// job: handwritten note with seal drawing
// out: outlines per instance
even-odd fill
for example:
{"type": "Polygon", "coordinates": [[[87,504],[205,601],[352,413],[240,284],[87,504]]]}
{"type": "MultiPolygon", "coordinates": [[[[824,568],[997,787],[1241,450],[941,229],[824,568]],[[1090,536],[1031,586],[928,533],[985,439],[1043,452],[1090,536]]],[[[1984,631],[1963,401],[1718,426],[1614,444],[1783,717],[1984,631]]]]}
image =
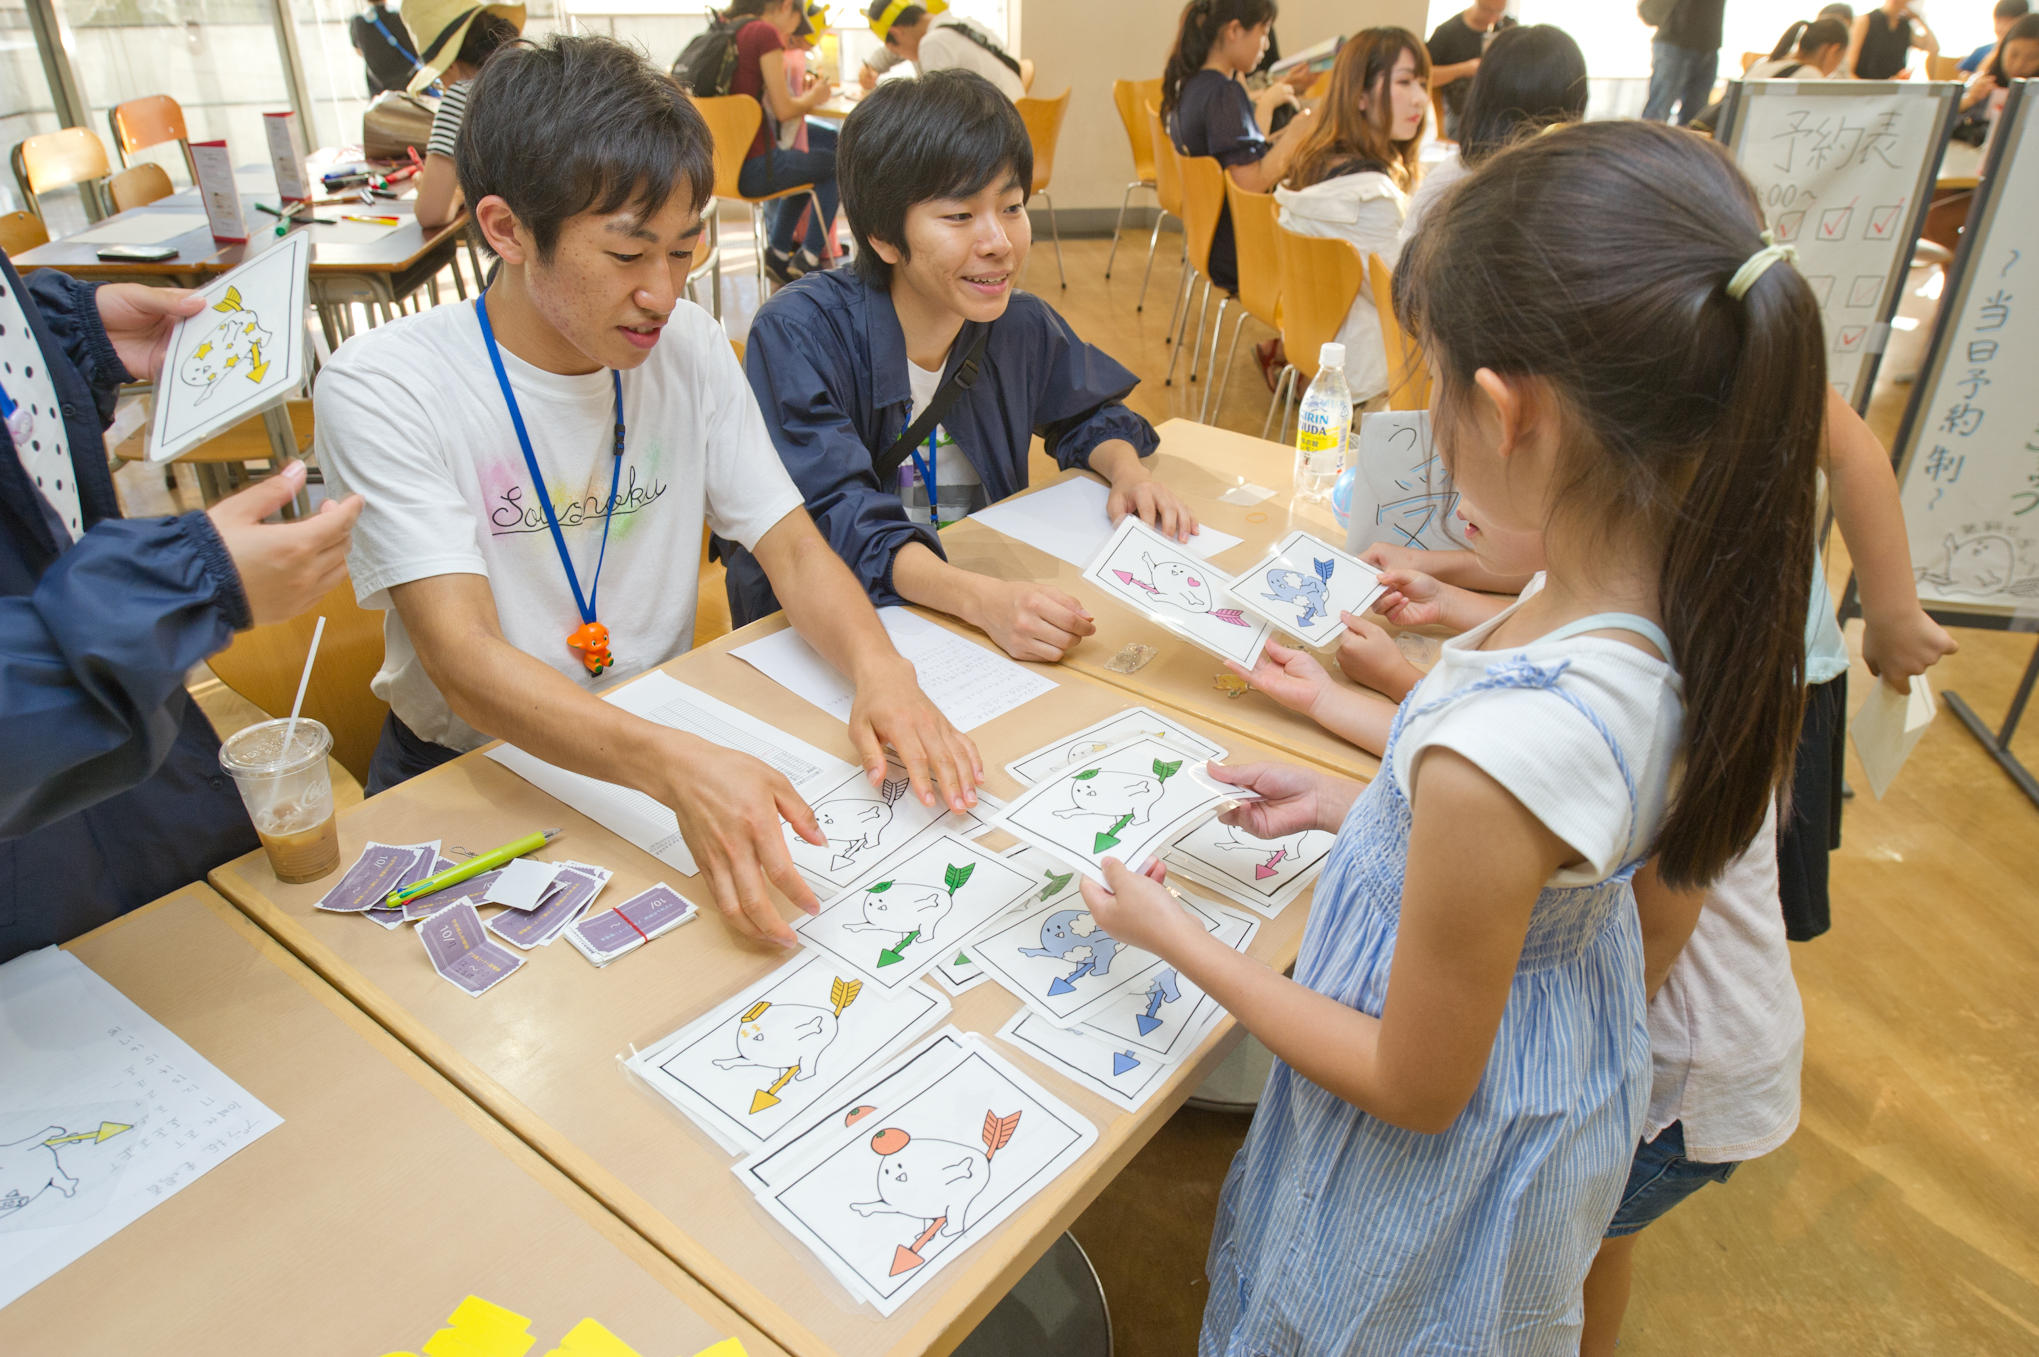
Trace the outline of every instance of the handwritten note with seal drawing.
{"type": "Polygon", "coordinates": [[[300,230],[199,290],[207,306],[172,329],[156,391],[148,456],[153,463],[174,459],[227,428],[285,399],[305,383],[307,356],[305,320],[310,243],[300,230]]]}
{"type": "Polygon", "coordinates": [[[1341,613],[1362,614],[1385,590],[1374,567],[1346,552],[1299,531],[1286,534],[1267,554],[1227,586],[1233,601],[1312,647],[1327,647],[1346,630],[1341,613]]]}
{"type": "Polygon", "coordinates": [[[1459,497],[1433,442],[1428,410],[1374,412],[1360,416],[1355,478],[1346,546],[1355,556],[1376,543],[1421,550],[1455,550],[1467,545],[1458,537],[1454,517],[1459,497]]]}
{"type": "Polygon", "coordinates": [[[47,947],[0,965],[0,1165],[0,1306],[7,1305],[283,1123],[281,1118],[71,954],[47,947]]]}
{"type": "Polygon", "coordinates": [[[1116,857],[1135,870],[1199,822],[1254,795],[1210,778],[1198,753],[1152,737],[1137,737],[1048,777],[1008,804],[993,824],[1101,881],[1103,858],[1116,857]]]}
{"type": "Polygon", "coordinates": [[[1084,572],[1084,578],[1101,588],[1115,600],[1206,650],[1249,667],[1258,659],[1270,629],[1265,622],[1249,616],[1225,595],[1226,575],[1129,514],[1084,572]]]}

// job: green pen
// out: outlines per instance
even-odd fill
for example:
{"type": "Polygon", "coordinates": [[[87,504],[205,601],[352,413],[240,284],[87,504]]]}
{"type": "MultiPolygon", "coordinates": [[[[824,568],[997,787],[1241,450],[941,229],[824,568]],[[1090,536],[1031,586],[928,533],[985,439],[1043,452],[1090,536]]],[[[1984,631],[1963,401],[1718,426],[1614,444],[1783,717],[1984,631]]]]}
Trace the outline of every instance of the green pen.
{"type": "Polygon", "coordinates": [[[475,876],[503,865],[516,858],[538,850],[563,833],[562,828],[552,828],[531,834],[477,856],[468,861],[388,894],[383,909],[396,909],[410,901],[471,879],[475,876]]]}

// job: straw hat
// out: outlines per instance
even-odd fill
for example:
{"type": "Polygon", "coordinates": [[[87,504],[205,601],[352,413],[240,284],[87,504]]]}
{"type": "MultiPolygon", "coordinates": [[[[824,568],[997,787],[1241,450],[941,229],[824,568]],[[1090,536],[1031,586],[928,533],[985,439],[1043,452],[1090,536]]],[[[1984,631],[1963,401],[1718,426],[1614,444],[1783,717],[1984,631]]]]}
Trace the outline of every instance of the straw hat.
{"type": "Polygon", "coordinates": [[[401,16],[417,47],[420,67],[408,85],[409,92],[416,93],[435,82],[455,60],[471,23],[485,11],[495,13],[508,20],[521,32],[526,20],[526,6],[520,3],[475,4],[472,0],[402,0],[401,16]]]}

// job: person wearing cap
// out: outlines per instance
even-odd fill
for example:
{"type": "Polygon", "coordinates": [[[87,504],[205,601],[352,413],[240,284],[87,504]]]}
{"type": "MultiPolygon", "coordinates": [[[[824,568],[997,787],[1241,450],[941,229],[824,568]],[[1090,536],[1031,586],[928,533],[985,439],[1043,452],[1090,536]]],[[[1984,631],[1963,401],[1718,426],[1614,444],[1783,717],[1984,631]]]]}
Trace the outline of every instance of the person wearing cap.
{"type": "Polygon", "coordinates": [[[388,91],[404,89],[419,66],[415,45],[400,14],[392,11],[387,0],[371,0],[366,9],[354,15],[349,22],[350,43],[363,60],[367,92],[371,98],[388,91]]]}
{"type": "Polygon", "coordinates": [[[1033,63],[1011,57],[984,28],[961,18],[945,17],[949,7],[945,0],[871,0],[867,12],[872,32],[886,45],[863,64],[859,74],[862,87],[869,91],[880,75],[902,63],[912,63],[920,75],[940,69],[968,69],[983,76],[1011,100],[1022,98],[1033,83],[1033,63]]]}
{"type": "Polygon", "coordinates": [[[601,700],[600,690],[666,663],[692,646],[704,524],[753,552],[787,600],[790,623],[855,689],[847,734],[874,786],[886,778],[888,744],[924,806],[968,809],[983,772],[975,747],[930,703],[854,579],[822,540],[778,458],[719,323],[680,297],[714,192],[713,135],[690,97],[638,52],[606,37],[558,35],[501,49],[474,79],[457,167],[477,235],[499,264],[482,298],[428,309],[354,336],[335,351],[315,385],[315,450],[329,487],[365,495],[348,565],[362,606],[385,612],[385,661],[372,686],[391,708],[367,778],[370,795],[498,738],[560,768],[630,787],[671,810],[716,906],[742,934],[794,944],[767,881],[800,908],[819,907],[787,852],[785,825],[818,846],[826,840],[790,779],[759,759],[601,700]]]}
{"type": "Polygon", "coordinates": [[[469,84],[493,52],[520,36],[527,17],[524,4],[473,5],[463,0],[404,0],[403,15],[414,31],[433,35],[426,42],[408,86],[413,94],[441,81],[443,90],[431,127],[424,166],[418,180],[413,211],[420,226],[430,231],[446,225],[457,216],[462,206],[454,163],[458,133],[465,114],[469,84]]]}
{"type": "Polygon", "coordinates": [[[804,247],[796,254],[795,232],[810,201],[805,193],[769,204],[765,270],[782,285],[805,272],[822,268],[828,256],[827,237],[838,207],[835,155],[829,150],[792,150],[779,145],[780,127],[802,120],[831,97],[833,85],[825,79],[813,79],[804,94],[790,91],[784,56],[790,38],[814,32],[802,0],[735,0],[724,17],[755,16],[737,32],[735,66],[730,91],[758,100],[765,116],[739,170],[738,189],[747,197],[758,198],[801,185],[812,185],[821,210],[807,224],[804,247]]]}
{"type": "MultiPolygon", "coordinates": [[[[914,80],[883,81],[846,119],[838,146],[846,216],[857,246],[854,268],[810,275],[768,298],[753,320],[744,365],[776,448],[826,537],[877,604],[916,603],[961,618],[1019,659],[1054,661],[1096,629],[1078,600],[1053,587],[974,574],[948,563],[936,528],[1027,487],[1030,439],[1038,434],[1059,466],[1092,470],[1107,482],[1110,518],[1131,513],[1184,542],[1198,529],[1193,515],[1142,463],[1159,444],[1151,424],[1123,404],[1138,378],[1080,337],[1042,299],[1015,289],[1032,241],[1026,209],[1033,155],[1024,124],[1012,102],[976,73],[945,69],[914,80]],[[967,362],[974,374],[906,454],[896,446],[967,362]],[[889,453],[902,460],[882,483],[876,466],[889,453]]],[[[720,540],[733,619],[740,625],[779,607],[774,581],[742,544],[720,540]]]]}

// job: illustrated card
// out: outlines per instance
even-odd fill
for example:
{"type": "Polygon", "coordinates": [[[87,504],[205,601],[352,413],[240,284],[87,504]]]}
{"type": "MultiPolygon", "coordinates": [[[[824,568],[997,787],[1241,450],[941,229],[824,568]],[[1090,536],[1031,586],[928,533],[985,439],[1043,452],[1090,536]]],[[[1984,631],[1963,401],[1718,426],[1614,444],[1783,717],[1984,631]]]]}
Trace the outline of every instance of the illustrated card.
{"type": "Polygon", "coordinates": [[[948,829],[965,836],[983,832],[984,821],[972,812],[952,813],[940,802],[927,808],[912,793],[907,771],[902,764],[889,760],[882,784],[874,788],[861,769],[810,796],[809,805],[827,842],[825,847],[815,847],[785,825],[784,834],[795,867],[824,895],[844,889],[864,871],[897,852],[938,822],[951,819],[948,829]]]}
{"type": "MultiPolygon", "coordinates": [[[[1166,966],[1158,956],[1117,940],[1099,926],[1073,883],[1065,893],[1035,904],[1000,923],[978,940],[971,954],[981,968],[1023,1002],[1062,1026],[1073,1026],[1098,1012],[1125,988],[1144,988],[1149,977],[1166,966]]],[[[1214,911],[1195,900],[1178,894],[1178,901],[1210,931],[1216,932],[1221,920],[1214,911]]]]}
{"type": "Polygon", "coordinates": [[[1173,1065],[1153,1059],[1130,1045],[1116,1046],[1086,1027],[1072,1030],[1056,1026],[1031,1009],[1022,1006],[996,1035],[1000,1040],[1126,1110],[1135,1112],[1160,1088],[1173,1065]]]}
{"type": "Polygon", "coordinates": [[[890,1316],[933,1277],[1071,1167],[1095,1140],[1095,1128],[1006,1060],[975,1039],[965,1038],[966,1054],[951,1069],[888,1113],[859,1119],[785,1181],[760,1195],[760,1204],[882,1313],[890,1316]]]}
{"type": "Polygon", "coordinates": [[[993,823],[1089,876],[1102,880],[1102,860],[1110,855],[1137,869],[1204,818],[1252,798],[1252,793],[1215,781],[1205,772],[1205,761],[1196,751],[1142,735],[1064,768],[1012,801],[993,823]]]}
{"type": "Polygon", "coordinates": [[[1129,607],[1210,652],[1250,667],[1257,660],[1270,629],[1264,621],[1247,616],[1224,595],[1225,578],[1201,557],[1170,540],[1130,513],[1120,523],[1083,576],[1129,607]]]}
{"type": "Polygon", "coordinates": [[[1384,591],[1377,569],[1355,556],[1299,531],[1287,534],[1259,561],[1228,584],[1228,592],[1242,607],[1312,647],[1325,647],[1346,630],[1340,612],[1363,613],[1384,591]]]}
{"type": "Polygon", "coordinates": [[[1272,918],[1301,894],[1319,874],[1335,841],[1335,834],[1320,830],[1308,830],[1266,841],[1214,818],[1190,830],[1162,855],[1163,862],[1172,870],[1272,918]]]}
{"type": "Polygon", "coordinates": [[[199,290],[207,307],[173,328],[154,400],[149,460],[170,461],[231,425],[256,414],[300,388],[306,376],[306,301],[310,244],[308,231],[297,231],[199,290]]]}
{"type": "Polygon", "coordinates": [[[1226,750],[1177,722],[1146,707],[1134,707],[1049,744],[1005,765],[1008,772],[1023,784],[1030,785],[1070,765],[1102,753],[1125,740],[1145,736],[1166,741],[1208,760],[1223,761],[1226,750]]]}
{"type": "Polygon", "coordinates": [[[808,946],[821,950],[885,989],[905,986],[970,940],[984,925],[1026,896],[1034,882],[994,853],[944,833],[903,854],[883,862],[794,926],[808,946]]]}
{"type": "MultiPolygon", "coordinates": [[[[1120,989],[1110,1000],[1088,1013],[1079,1029],[1110,1045],[1135,1048],[1142,1058],[1173,1065],[1191,1054],[1222,1010],[1194,982],[1165,966],[1147,975],[1143,984],[1120,989]]],[[[1205,911],[1219,919],[1211,935],[1235,951],[1245,952],[1261,927],[1258,918],[1218,906],[1207,906],[1205,911]]]]}
{"type": "Polygon", "coordinates": [[[753,1153],[845,1087],[847,1082],[949,1012],[948,1002],[925,986],[906,986],[892,992],[873,986],[818,952],[806,952],[627,1061],[629,1067],[731,1153],[753,1153]]]}

